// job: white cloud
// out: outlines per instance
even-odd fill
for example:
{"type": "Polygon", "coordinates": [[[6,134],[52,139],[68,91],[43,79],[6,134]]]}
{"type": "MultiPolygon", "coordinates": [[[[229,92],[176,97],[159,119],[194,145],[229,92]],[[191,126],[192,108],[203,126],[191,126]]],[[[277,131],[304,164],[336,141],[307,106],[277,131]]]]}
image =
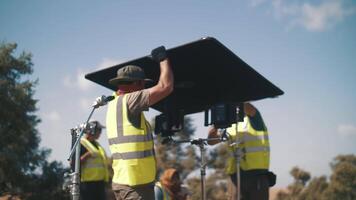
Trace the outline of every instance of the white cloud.
{"type": "Polygon", "coordinates": [[[297,26],[300,26],[304,28],[309,31],[315,32],[316,31],[324,31],[329,29],[333,27],[338,23],[342,22],[346,17],[352,15],[356,13],[356,7],[353,5],[346,5],[346,0],[324,0],[317,4],[312,4],[307,2],[301,3],[291,3],[291,1],[275,0],[270,1],[260,0],[250,0],[250,5],[257,6],[263,4],[270,3],[272,7],[272,12],[274,17],[279,20],[286,20],[288,24],[287,27],[289,28],[297,26]]]}
{"type": "Polygon", "coordinates": [[[79,68],[77,74],[76,79],[77,85],[80,90],[84,91],[88,91],[93,84],[92,83],[92,82],[86,79],[85,78],[85,74],[89,73],[89,71],[80,69],[79,68]]]}
{"type": "Polygon", "coordinates": [[[66,87],[74,89],[78,89],[82,91],[87,91],[92,87],[93,83],[92,83],[83,76],[89,72],[88,70],[84,70],[78,67],[76,75],[66,75],[62,80],[63,85],[66,87]]]}
{"type": "Polygon", "coordinates": [[[52,111],[48,113],[46,113],[44,114],[44,118],[42,119],[46,119],[53,122],[60,121],[61,119],[61,118],[60,114],[56,111],[52,111]]]}
{"type": "Polygon", "coordinates": [[[285,1],[279,0],[275,0],[271,1],[273,9],[273,13],[276,18],[279,19],[284,18],[282,17],[288,16],[297,15],[300,10],[300,6],[299,6],[295,4],[288,4],[282,3],[285,1]]]}
{"type": "Polygon", "coordinates": [[[342,21],[344,17],[353,13],[352,10],[349,9],[345,7],[344,8],[340,1],[332,1],[328,2],[324,2],[318,6],[314,6],[307,3],[302,6],[302,11],[300,21],[302,26],[303,25],[307,30],[312,31],[323,31],[333,26],[338,22],[342,21]]]}
{"type": "Polygon", "coordinates": [[[356,136],[356,126],[348,124],[342,124],[337,127],[337,132],[342,135],[349,136],[353,135],[356,136]]]}
{"type": "Polygon", "coordinates": [[[123,62],[122,60],[118,59],[104,58],[100,64],[95,68],[99,69],[103,69],[106,68],[119,64],[123,62]]]}
{"type": "Polygon", "coordinates": [[[78,89],[82,91],[88,91],[93,88],[95,84],[89,80],[85,79],[85,74],[112,66],[121,63],[121,61],[117,59],[104,58],[94,69],[86,69],[78,68],[75,76],[70,75],[66,75],[62,80],[63,85],[70,88],[78,89]]]}

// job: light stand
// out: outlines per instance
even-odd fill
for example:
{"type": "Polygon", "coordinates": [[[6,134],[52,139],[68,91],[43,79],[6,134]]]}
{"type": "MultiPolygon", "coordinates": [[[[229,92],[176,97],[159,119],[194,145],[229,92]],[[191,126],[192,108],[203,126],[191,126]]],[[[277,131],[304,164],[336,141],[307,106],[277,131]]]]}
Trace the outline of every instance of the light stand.
{"type": "Polygon", "coordinates": [[[238,136],[238,123],[236,123],[236,138],[234,142],[233,140],[230,144],[231,147],[235,147],[232,149],[234,149],[233,154],[236,161],[236,200],[240,200],[241,198],[241,185],[240,167],[240,160],[242,156],[242,152],[240,146],[240,139],[238,136]]]}
{"type": "Polygon", "coordinates": [[[236,135],[235,141],[229,145],[233,147],[235,146],[234,151],[233,153],[236,161],[236,200],[240,200],[241,198],[241,180],[240,167],[240,163],[242,155],[242,151],[240,147],[241,140],[240,139],[238,132],[238,122],[243,122],[245,113],[244,112],[244,104],[240,104],[238,107],[239,109],[237,117],[235,129],[236,135]]]}
{"type": "Polygon", "coordinates": [[[70,189],[72,197],[72,200],[79,200],[80,196],[80,149],[81,149],[79,144],[82,136],[87,128],[87,126],[95,110],[99,107],[107,104],[107,102],[113,100],[114,98],[113,96],[109,96],[107,97],[103,95],[102,96],[97,98],[95,102],[93,103],[93,107],[85,123],[82,125],[73,129],[71,129],[72,131],[72,137],[76,136],[77,137],[75,142],[72,146],[72,148],[70,152],[70,154],[67,160],[70,161],[73,156],[74,151],[75,153],[74,168],[74,172],[70,174],[72,180],[72,184],[70,185],[70,189]]]}
{"type": "Polygon", "coordinates": [[[240,174],[240,161],[242,154],[240,146],[240,140],[238,132],[238,122],[243,121],[244,115],[243,103],[219,103],[211,107],[210,118],[210,123],[209,120],[209,110],[205,110],[205,126],[213,124],[215,128],[223,129],[223,137],[227,135],[226,128],[232,126],[230,125],[236,123],[236,137],[234,141],[229,136],[229,144],[234,150],[233,154],[236,161],[236,200],[241,200],[241,194],[240,185],[241,181],[240,174]],[[236,107],[240,108],[237,114],[236,112],[236,107]]]}
{"type": "Polygon", "coordinates": [[[236,200],[240,200],[241,198],[241,193],[240,195],[241,190],[240,187],[241,189],[240,183],[241,185],[240,170],[240,160],[242,156],[242,152],[240,146],[240,139],[238,136],[238,123],[236,123],[236,127],[235,132],[236,130],[236,137],[234,141],[230,135],[227,135],[226,129],[223,129],[222,132],[222,136],[228,138],[228,140],[229,146],[233,148],[233,155],[235,159],[236,163],[236,200]]]}
{"type": "Polygon", "coordinates": [[[94,106],[84,126],[80,126],[73,129],[72,136],[73,138],[75,134],[76,140],[72,147],[70,154],[68,158],[68,162],[72,157],[74,152],[75,152],[74,165],[74,172],[70,174],[72,182],[71,186],[70,187],[70,191],[72,196],[72,200],[79,200],[80,196],[80,148],[81,150],[80,145],[78,145],[86,127],[93,113],[96,108],[94,106]]]}
{"type": "Polygon", "coordinates": [[[221,132],[221,138],[226,138],[224,141],[228,140],[229,146],[233,148],[234,149],[233,154],[234,157],[236,161],[236,200],[240,200],[241,199],[240,186],[241,181],[240,174],[240,160],[242,156],[242,152],[240,146],[240,140],[238,136],[238,123],[236,123],[236,139],[234,140],[232,140],[231,134],[227,133],[226,129],[220,129],[217,131],[221,132]]]}
{"type": "Polygon", "coordinates": [[[215,141],[217,140],[221,141],[225,141],[226,139],[222,137],[220,138],[202,138],[186,140],[174,140],[170,137],[163,143],[171,143],[178,144],[185,143],[189,143],[193,145],[197,145],[199,147],[200,151],[200,160],[201,188],[201,196],[202,200],[206,200],[206,193],[205,189],[206,185],[205,179],[206,171],[206,162],[204,157],[205,147],[204,145],[207,145],[207,142],[211,141],[215,141]]]}
{"type": "Polygon", "coordinates": [[[242,156],[242,152],[240,146],[240,138],[238,136],[238,125],[236,125],[236,146],[234,154],[236,161],[236,168],[237,186],[237,200],[240,200],[241,198],[241,182],[240,165],[240,160],[242,156]]]}

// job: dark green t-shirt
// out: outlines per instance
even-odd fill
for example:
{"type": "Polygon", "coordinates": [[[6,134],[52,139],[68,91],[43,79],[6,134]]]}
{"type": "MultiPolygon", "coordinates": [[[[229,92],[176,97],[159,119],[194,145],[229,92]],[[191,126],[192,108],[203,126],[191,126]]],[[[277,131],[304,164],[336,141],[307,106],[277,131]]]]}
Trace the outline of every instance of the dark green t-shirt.
{"type": "Polygon", "coordinates": [[[267,129],[265,125],[261,115],[259,111],[257,109],[256,112],[255,116],[251,117],[249,117],[251,125],[255,130],[259,131],[263,131],[267,130],[267,129]]]}

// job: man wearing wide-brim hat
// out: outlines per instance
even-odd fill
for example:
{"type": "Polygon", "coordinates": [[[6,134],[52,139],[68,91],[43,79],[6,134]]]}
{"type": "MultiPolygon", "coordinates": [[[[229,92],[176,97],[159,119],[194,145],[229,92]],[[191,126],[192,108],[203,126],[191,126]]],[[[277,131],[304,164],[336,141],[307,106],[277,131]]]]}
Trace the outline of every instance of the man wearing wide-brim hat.
{"type": "Polygon", "coordinates": [[[109,82],[110,84],[115,86],[122,85],[127,85],[134,82],[138,81],[153,82],[151,79],[147,79],[146,80],[144,71],[139,67],[134,65],[128,65],[124,67],[119,69],[117,72],[117,76],[116,77],[109,80],[109,82]]]}
{"type": "Polygon", "coordinates": [[[156,161],[154,155],[153,139],[149,123],[144,117],[143,112],[151,106],[169,95],[173,90],[174,81],[172,72],[165,48],[162,46],[152,50],[151,55],[152,59],[160,64],[160,76],[157,84],[152,87],[145,89],[145,83],[153,81],[146,78],[143,69],[139,66],[129,65],[119,69],[116,76],[109,80],[109,83],[117,87],[115,94],[115,99],[109,102],[108,107],[106,123],[108,139],[113,160],[113,168],[114,174],[112,182],[112,186],[117,200],[128,199],[140,199],[149,200],[154,199],[154,185],[156,174],[156,161]]]}

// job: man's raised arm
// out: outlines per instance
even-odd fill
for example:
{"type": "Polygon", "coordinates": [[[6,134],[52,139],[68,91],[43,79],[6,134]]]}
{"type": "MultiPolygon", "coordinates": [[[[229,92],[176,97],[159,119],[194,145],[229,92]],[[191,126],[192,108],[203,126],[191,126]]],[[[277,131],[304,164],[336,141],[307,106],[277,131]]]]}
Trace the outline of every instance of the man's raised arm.
{"type": "Polygon", "coordinates": [[[149,104],[150,106],[156,103],[166,97],[173,91],[174,85],[174,79],[169,60],[167,56],[166,51],[164,46],[162,46],[155,49],[153,49],[151,53],[152,59],[160,63],[160,75],[158,83],[154,86],[148,89],[149,93],[149,104]]]}

